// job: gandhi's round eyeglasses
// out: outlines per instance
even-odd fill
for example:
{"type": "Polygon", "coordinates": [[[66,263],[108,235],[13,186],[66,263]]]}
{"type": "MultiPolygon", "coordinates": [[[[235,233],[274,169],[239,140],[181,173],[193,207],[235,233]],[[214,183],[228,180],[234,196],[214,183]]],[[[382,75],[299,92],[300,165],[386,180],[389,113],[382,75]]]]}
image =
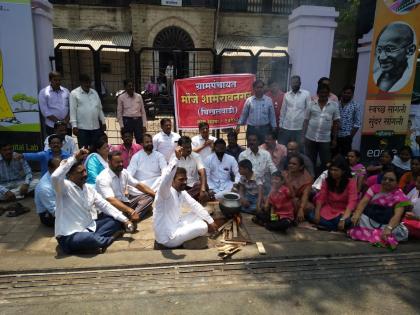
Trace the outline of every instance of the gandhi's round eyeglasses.
{"type": "Polygon", "coordinates": [[[381,55],[383,52],[387,56],[391,54],[393,54],[401,50],[406,48],[411,45],[411,43],[402,47],[396,48],[392,46],[387,46],[381,47],[383,46],[377,46],[375,51],[377,55],[381,55]]]}

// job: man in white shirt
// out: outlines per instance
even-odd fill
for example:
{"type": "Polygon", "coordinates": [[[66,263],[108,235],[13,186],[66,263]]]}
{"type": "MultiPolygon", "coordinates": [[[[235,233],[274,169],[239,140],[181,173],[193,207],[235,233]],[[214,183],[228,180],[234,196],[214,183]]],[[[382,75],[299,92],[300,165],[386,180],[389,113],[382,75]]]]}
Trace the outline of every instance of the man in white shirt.
{"type": "Polygon", "coordinates": [[[249,134],[247,137],[247,142],[248,148],[240,154],[238,160],[241,161],[247,159],[252,162],[252,169],[256,177],[263,179],[264,189],[264,193],[267,194],[269,193],[271,185],[271,174],[277,171],[277,167],[273,163],[271,156],[269,152],[263,149],[259,148],[257,135],[253,134],[249,134]]]}
{"type": "Polygon", "coordinates": [[[209,124],[206,122],[200,122],[198,126],[199,128],[199,135],[195,136],[190,140],[192,140],[192,144],[193,152],[199,153],[203,161],[212,153],[213,147],[214,142],[217,138],[209,134],[209,124]]]}
{"type": "Polygon", "coordinates": [[[211,200],[213,197],[208,190],[206,174],[205,168],[200,155],[192,151],[191,138],[184,136],[179,139],[178,143],[182,148],[182,155],[178,164],[178,166],[186,169],[187,175],[187,189],[189,194],[195,199],[201,202],[205,202],[211,200]]]}
{"type": "Polygon", "coordinates": [[[237,161],[231,155],[225,154],[226,150],[226,142],[222,139],[217,139],[214,143],[214,153],[207,157],[205,161],[205,166],[207,178],[209,189],[215,193],[215,199],[222,199],[224,194],[231,191],[234,183],[238,183],[240,178],[239,170],[237,161]]]}
{"type": "Polygon", "coordinates": [[[106,129],[106,124],[101,102],[98,94],[95,90],[90,88],[91,81],[88,75],[80,75],[80,81],[81,85],[70,93],[70,122],[72,126],[74,135],[77,136],[79,148],[86,147],[93,144],[101,135],[106,129]]]}
{"type": "MultiPolygon", "coordinates": [[[[49,77],[50,85],[41,90],[38,98],[40,110],[45,119],[45,125],[47,134],[50,135],[55,132],[53,128],[55,122],[60,121],[64,121],[67,127],[70,119],[69,114],[69,90],[61,86],[61,74],[58,72],[50,72],[49,77]]],[[[65,131],[71,136],[71,128],[65,131]]]]}
{"type": "MultiPolygon", "coordinates": [[[[56,121],[54,124],[54,134],[58,134],[59,135],[64,139],[62,143],[62,150],[72,155],[77,151],[77,146],[74,140],[71,136],[67,135],[67,123],[64,121],[56,121]]],[[[44,151],[48,151],[50,149],[49,144],[49,137],[51,136],[47,136],[44,142],[44,151]]]]}
{"type": "Polygon", "coordinates": [[[298,142],[300,147],[303,148],[302,137],[302,131],[305,114],[311,100],[309,91],[301,89],[301,80],[299,76],[296,75],[291,77],[291,90],[284,95],[283,102],[281,107],[279,123],[280,130],[278,139],[280,144],[287,145],[290,141],[294,141],[298,142]]]}
{"type": "Polygon", "coordinates": [[[73,156],[66,160],[55,170],[51,176],[51,180],[56,193],[56,206],[55,235],[58,242],[63,251],[69,254],[74,252],[85,251],[104,250],[113,243],[114,240],[121,235],[123,226],[128,230],[133,230],[133,224],[119,211],[101,196],[93,187],[86,185],[87,173],[82,161],[86,158],[89,152],[86,150],[82,149],[73,156]],[[93,219],[91,209],[94,207],[103,212],[103,216],[95,220],[93,219]]]}
{"type": "MultiPolygon", "coordinates": [[[[128,173],[132,176],[137,180],[146,185],[156,192],[159,186],[160,182],[161,175],[163,170],[168,165],[164,157],[160,152],[153,150],[153,145],[152,136],[149,134],[145,134],[143,138],[143,150],[138,152],[133,156],[127,169],[128,173]]],[[[131,195],[139,195],[140,193],[136,188],[129,186],[129,191],[131,195]]]]}
{"type": "Polygon", "coordinates": [[[122,153],[119,151],[113,151],[108,154],[108,161],[109,167],[102,171],[96,178],[96,190],[112,205],[123,213],[133,221],[135,222],[144,218],[149,210],[151,210],[150,205],[152,204],[155,193],[150,187],[141,183],[131,176],[127,170],[123,168],[123,164],[122,153]],[[133,187],[143,194],[135,196],[136,197],[127,196],[128,185],[133,187]]]}
{"type": "Polygon", "coordinates": [[[156,242],[154,247],[159,249],[159,245],[169,248],[175,248],[185,244],[189,241],[205,235],[209,231],[209,227],[211,231],[218,229],[213,219],[206,210],[185,191],[187,187],[187,173],[185,169],[179,166],[180,159],[182,158],[182,150],[179,146],[175,151],[173,158],[162,174],[162,181],[157,193],[154,213],[153,214],[153,223],[156,242]],[[183,216],[181,209],[182,204],[187,204],[192,210],[183,216]]]}
{"type": "Polygon", "coordinates": [[[155,150],[163,154],[168,163],[176,148],[180,135],[176,133],[171,131],[172,129],[172,121],[168,118],[163,118],[160,122],[161,127],[162,131],[153,136],[153,145],[155,150]]]}

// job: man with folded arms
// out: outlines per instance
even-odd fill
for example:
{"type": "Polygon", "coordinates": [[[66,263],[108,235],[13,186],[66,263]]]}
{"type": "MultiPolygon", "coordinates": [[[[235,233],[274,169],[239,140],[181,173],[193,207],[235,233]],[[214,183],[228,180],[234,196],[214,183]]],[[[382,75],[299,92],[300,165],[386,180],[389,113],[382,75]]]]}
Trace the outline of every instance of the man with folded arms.
{"type": "Polygon", "coordinates": [[[104,198],[116,208],[128,217],[133,221],[138,221],[145,217],[153,201],[155,193],[151,188],[141,183],[131,176],[127,170],[123,168],[123,164],[122,153],[119,151],[113,151],[108,154],[108,161],[109,167],[101,172],[96,179],[96,189],[101,195],[104,198]],[[128,189],[128,185],[132,186],[144,194],[142,194],[134,197],[125,195],[128,189]]]}
{"type": "Polygon", "coordinates": [[[58,242],[63,251],[69,254],[82,251],[103,251],[114,242],[115,239],[122,235],[122,227],[129,231],[133,231],[133,224],[119,211],[101,196],[93,187],[86,185],[87,173],[82,161],[89,155],[87,150],[83,149],[78,151],[75,155],[62,162],[60,166],[55,170],[51,176],[51,180],[56,193],[56,206],[55,235],[58,242]],[[94,206],[104,214],[98,219],[93,219],[91,210],[94,206]]]}

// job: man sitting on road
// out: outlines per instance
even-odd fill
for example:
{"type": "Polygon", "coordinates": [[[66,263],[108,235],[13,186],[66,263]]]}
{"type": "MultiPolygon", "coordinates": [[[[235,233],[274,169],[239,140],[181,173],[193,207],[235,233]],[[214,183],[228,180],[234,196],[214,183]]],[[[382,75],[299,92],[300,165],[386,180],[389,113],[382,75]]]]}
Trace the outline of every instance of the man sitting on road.
{"type": "MultiPolygon", "coordinates": [[[[154,150],[152,138],[151,134],[145,134],[143,138],[143,150],[139,151],[133,156],[127,170],[129,174],[142,183],[150,187],[154,191],[156,192],[159,186],[160,182],[160,178],[163,170],[167,165],[164,155],[159,152],[154,150]]],[[[134,195],[138,195],[141,193],[133,187],[129,186],[129,190],[130,194],[134,195]]]]}
{"type": "Polygon", "coordinates": [[[214,197],[209,193],[207,183],[206,173],[204,165],[200,156],[198,153],[192,152],[191,140],[188,136],[183,136],[178,140],[178,144],[182,147],[182,155],[179,160],[178,166],[186,169],[187,175],[187,190],[190,195],[195,199],[201,202],[205,202],[210,200],[214,197]]]}
{"type": "Polygon", "coordinates": [[[51,182],[51,174],[60,166],[61,159],[57,158],[53,158],[48,161],[48,171],[43,175],[35,189],[35,194],[34,201],[36,206],[36,210],[40,218],[41,223],[48,227],[54,227],[55,222],[56,200],[56,194],[51,182]]]}
{"type": "Polygon", "coordinates": [[[164,171],[162,175],[162,181],[157,194],[155,208],[153,215],[153,219],[155,238],[155,249],[171,248],[175,248],[182,245],[186,248],[191,248],[193,244],[195,248],[204,248],[207,244],[207,239],[203,237],[196,239],[207,234],[209,228],[214,231],[217,227],[213,219],[206,210],[185,191],[187,187],[187,173],[186,169],[179,167],[179,163],[183,156],[183,149],[177,147],[174,155],[168,166],[164,171]],[[184,202],[192,209],[188,214],[181,215],[181,207],[184,202]]]}
{"type": "Polygon", "coordinates": [[[104,169],[96,178],[96,189],[109,203],[122,212],[133,221],[138,221],[144,218],[151,207],[155,193],[151,188],[141,183],[131,176],[127,170],[123,168],[123,164],[122,153],[119,151],[113,151],[108,154],[108,160],[109,168],[104,169]],[[127,198],[126,192],[128,189],[128,185],[135,187],[139,191],[144,193],[136,196],[128,196],[127,198]]]}
{"type": "Polygon", "coordinates": [[[64,161],[54,172],[51,176],[51,180],[56,193],[56,210],[55,233],[56,238],[61,248],[68,254],[81,251],[95,251],[99,250],[102,252],[113,243],[115,239],[122,235],[122,226],[128,231],[134,231],[133,224],[119,211],[101,196],[92,186],[86,185],[87,173],[82,161],[87,157],[88,151],[84,149],[80,149],[75,155],[64,161]],[[104,215],[95,220],[92,216],[92,208],[94,207],[101,211],[104,215]]]}
{"type": "Polygon", "coordinates": [[[25,160],[16,158],[21,155],[19,155],[13,151],[13,147],[10,143],[2,142],[0,145],[0,200],[8,201],[12,201],[23,198],[29,193],[33,191],[38,181],[33,179],[31,168],[25,160]]]}
{"type": "MultiPolygon", "coordinates": [[[[67,125],[65,121],[56,121],[54,124],[54,134],[61,136],[63,140],[62,143],[62,150],[66,152],[70,155],[73,155],[78,149],[76,144],[74,140],[71,136],[67,135],[67,125]]],[[[50,149],[49,142],[50,136],[47,136],[44,142],[44,151],[48,151],[50,149]]]]}
{"type": "Polygon", "coordinates": [[[224,194],[231,191],[234,183],[238,183],[240,178],[238,168],[238,164],[234,157],[226,154],[226,142],[222,139],[217,139],[214,143],[214,151],[205,161],[205,165],[209,189],[215,193],[215,199],[222,199],[224,194]]]}

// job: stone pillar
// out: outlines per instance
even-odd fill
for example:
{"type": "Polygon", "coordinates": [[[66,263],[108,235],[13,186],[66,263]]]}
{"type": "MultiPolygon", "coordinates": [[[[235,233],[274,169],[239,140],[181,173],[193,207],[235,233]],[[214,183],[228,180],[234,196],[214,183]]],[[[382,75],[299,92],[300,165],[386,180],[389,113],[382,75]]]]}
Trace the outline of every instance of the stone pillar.
{"type": "MultiPolygon", "coordinates": [[[[366,100],[367,92],[370,63],[371,44],[373,35],[373,30],[371,30],[362,37],[358,42],[359,46],[357,50],[358,54],[358,61],[356,77],[355,86],[354,100],[359,103],[361,108],[362,124],[363,124],[364,105],[366,100]]],[[[356,134],[353,141],[353,148],[359,150],[360,150],[361,139],[361,135],[362,127],[356,134]]]]}
{"type": "Polygon", "coordinates": [[[294,9],[289,17],[289,24],[288,28],[289,32],[288,47],[288,51],[290,55],[290,62],[292,65],[291,75],[300,75],[302,82],[302,88],[310,91],[312,95],[316,94],[317,84],[318,79],[323,76],[330,77],[330,71],[335,29],[338,25],[335,21],[339,14],[333,7],[311,6],[304,5],[294,9]]]}
{"type": "Polygon", "coordinates": [[[41,89],[49,84],[48,73],[54,69],[49,57],[54,57],[53,26],[52,27],[53,12],[53,6],[46,0],[32,0],[32,12],[34,32],[36,53],[37,69],[38,89],[41,89]]]}

